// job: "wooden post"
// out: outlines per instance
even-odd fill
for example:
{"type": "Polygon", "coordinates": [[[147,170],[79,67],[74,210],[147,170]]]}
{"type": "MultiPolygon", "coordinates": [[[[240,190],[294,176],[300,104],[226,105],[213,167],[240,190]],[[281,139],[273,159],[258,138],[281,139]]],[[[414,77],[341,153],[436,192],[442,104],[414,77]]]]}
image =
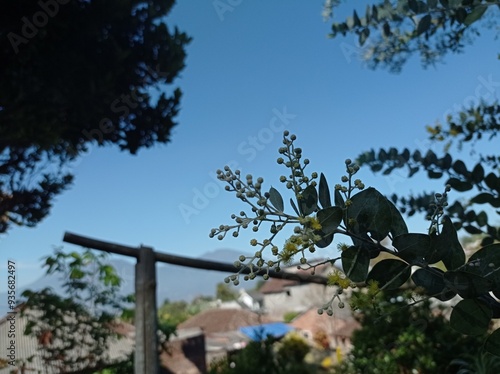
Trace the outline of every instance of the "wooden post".
{"type": "Polygon", "coordinates": [[[136,266],[135,282],[136,296],[135,323],[135,374],[159,374],[158,353],[157,322],[156,287],[156,277],[155,254],[152,248],[146,247],[140,247],[138,259],[136,266]]]}

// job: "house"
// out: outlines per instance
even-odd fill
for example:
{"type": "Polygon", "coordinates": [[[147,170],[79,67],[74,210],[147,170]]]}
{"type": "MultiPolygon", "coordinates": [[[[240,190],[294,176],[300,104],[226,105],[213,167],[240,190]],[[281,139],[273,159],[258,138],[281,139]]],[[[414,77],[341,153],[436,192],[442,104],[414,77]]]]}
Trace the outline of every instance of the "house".
{"type": "MultiPolygon", "coordinates": [[[[285,313],[291,312],[302,313],[313,307],[318,308],[331,298],[332,288],[316,283],[302,283],[297,280],[289,279],[285,279],[271,278],[265,282],[259,290],[262,298],[262,304],[264,313],[271,319],[279,321],[283,320],[285,313]]],[[[315,274],[325,276],[332,271],[332,266],[328,263],[316,266],[315,274]]],[[[292,266],[282,270],[285,272],[292,273],[300,273],[307,276],[311,274],[311,270],[298,269],[297,266],[292,266]]],[[[317,260],[312,264],[319,264],[325,260],[317,260]]]]}
{"type": "Polygon", "coordinates": [[[360,325],[352,316],[349,308],[345,308],[341,309],[336,307],[332,316],[329,316],[325,313],[319,315],[316,308],[312,308],[303,313],[295,318],[290,324],[304,336],[312,344],[318,344],[321,337],[325,344],[322,348],[328,348],[334,350],[340,349],[341,352],[346,353],[350,351],[352,347],[351,342],[351,337],[353,332],[361,327],[360,325]]]}
{"type": "Polygon", "coordinates": [[[205,335],[206,361],[208,365],[213,361],[227,356],[227,353],[244,348],[250,339],[239,329],[242,327],[260,325],[264,323],[272,322],[267,316],[248,310],[240,308],[217,308],[203,311],[178,325],[178,331],[181,332],[185,329],[199,328],[205,335]]]}

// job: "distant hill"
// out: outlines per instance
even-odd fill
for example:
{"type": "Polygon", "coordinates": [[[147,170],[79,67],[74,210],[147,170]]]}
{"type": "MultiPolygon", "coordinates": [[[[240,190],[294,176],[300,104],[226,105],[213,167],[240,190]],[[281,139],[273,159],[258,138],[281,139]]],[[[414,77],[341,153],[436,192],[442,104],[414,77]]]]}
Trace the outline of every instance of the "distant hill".
{"type": "MultiPolygon", "coordinates": [[[[229,274],[216,271],[202,270],[161,263],[157,263],[157,299],[158,305],[161,305],[166,298],[172,301],[181,300],[190,301],[197,296],[203,295],[208,296],[215,296],[215,292],[217,283],[223,282],[224,277],[229,274]]],[[[114,266],[123,281],[121,291],[123,295],[134,293],[134,286],[135,268],[134,263],[118,259],[111,259],[110,264],[114,266]]],[[[52,288],[57,292],[62,292],[62,282],[57,274],[42,277],[30,284],[17,290],[18,296],[27,289],[38,290],[48,287],[52,288]]],[[[232,263],[243,253],[230,249],[219,249],[202,254],[199,258],[202,259],[228,263],[232,263]]],[[[0,318],[8,312],[7,303],[7,294],[4,292],[0,294],[0,318]]],[[[255,282],[242,282],[245,288],[251,288],[255,286],[255,282]]]]}

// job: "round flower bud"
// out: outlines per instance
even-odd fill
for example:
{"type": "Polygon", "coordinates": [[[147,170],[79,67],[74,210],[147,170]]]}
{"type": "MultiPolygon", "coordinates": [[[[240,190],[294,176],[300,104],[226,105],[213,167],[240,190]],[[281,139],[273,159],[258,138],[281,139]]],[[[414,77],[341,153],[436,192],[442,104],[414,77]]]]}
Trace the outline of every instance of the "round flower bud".
{"type": "Polygon", "coordinates": [[[351,158],[350,160],[349,158],[345,160],[345,164],[348,165],[350,165],[352,163],[351,158]]]}
{"type": "Polygon", "coordinates": [[[286,177],[282,175],[283,176],[280,176],[279,180],[280,178],[280,182],[286,182],[286,177]]]}
{"type": "Polygon", "coordinates": [[[296,140],[296,135],[294,134],[293,133],[290,137],[290,138],[292,141],[296,140]]]}
{"type": "Polygon", "coordinates": [[[307,259],[303,257],[300,259],[300,263],[302,264],[306,264],[307,263],[307,259]]]}
{"type": "Polygon", "coordinates": [[[234,286],[238,286],[239,284],[239,280],[237,279],[233,281],[234,286]]]}
{"type": "Polygon", "coordinates": [[[277,159],[277,163],[279,164],[283,164],[284,163],[284,159],[280,157],[280,158],[277,159]]]}
{"type": "Polygon", "coordinates": [[[224,282],[227,283],[231,282],[230,281],[229,277],[225,277],[227,278],[224,278],[224,282]]]}
{"type": "Polygon", "coordinates": [[[225,165],[224,168],[225,171],[229,171],[230,169],[228,165],[225,165]]]}
{"type": "Polygon", "coordinates": [[[328,309],[327,312],[328,316],[332,316],[333,314],[333,310],[332,309],[328,309]]]}
{"type": "Polygon", "coordinates": [[[237,268],[241,266],[241,263],[239,261],[235,261],[233,264],[233,266],[237,268]]]}
{"type": "Polygon", "coordinates": [[[320,309],[317,310],[317,312],[320,316],[321,315],[324,313],[324,310],[320,308],[320,309]]]}
{"type": "Polygon", "coordinates": [[[264,280],[268,280],[269,279],[269,275],[268,274],[264,274],[263,277],[264,280]]]}
{"type": "Polygon", "coordinates": [[[342,309],[346,306],[345,305],[341,300],[338,304],[338,306],[341,310],[342,309]]]}
{"type": "Polygon", "coordinates": [[[285,130],[283,134],[284,136],[288,136],[289,135],[289,131],[287,130],[285,130]]]}
{"type": "Polygon", "coordinates": [[[218,240],[222,240],[224,238],[222,234],[219,234],[217,238],[218,240]]]}
{"type": "Polygon", "coordinates": [[[238,237],[238,235],[239,235],[237,231],[236,231],[232,233],[233,238],[234,237],[238,237]]]}

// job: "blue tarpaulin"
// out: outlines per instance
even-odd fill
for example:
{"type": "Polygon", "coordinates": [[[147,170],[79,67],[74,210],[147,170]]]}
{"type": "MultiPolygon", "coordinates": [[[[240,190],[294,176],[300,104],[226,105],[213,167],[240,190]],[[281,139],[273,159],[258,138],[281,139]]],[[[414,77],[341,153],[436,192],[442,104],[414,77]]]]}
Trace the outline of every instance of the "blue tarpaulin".
{"type": "Polygon", "coordinates": [[[240,331],[254,341],[258,341],[265,340],[270,336],[275,338],[279,338],[285,335],[294,328],[284,323],[280,322],[270,323],[253,326],[241,327],[240,331]]]}

